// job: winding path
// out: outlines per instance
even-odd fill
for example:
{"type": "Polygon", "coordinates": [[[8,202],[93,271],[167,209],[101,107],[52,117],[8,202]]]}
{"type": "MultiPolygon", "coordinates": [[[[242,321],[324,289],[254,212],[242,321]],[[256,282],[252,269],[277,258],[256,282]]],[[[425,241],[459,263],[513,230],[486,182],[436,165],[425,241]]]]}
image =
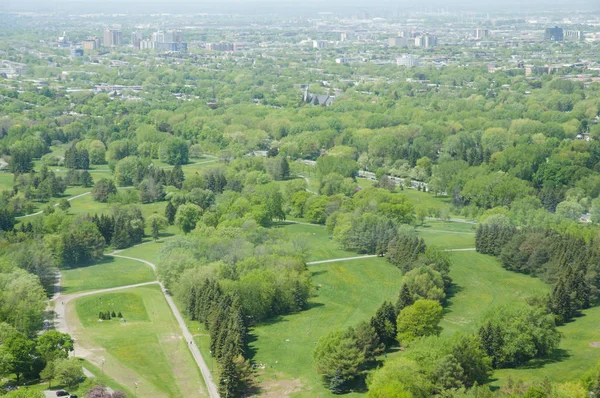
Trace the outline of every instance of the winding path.
{"type": "MultiPolygon", "coordinates": [[[[15,217],[16,219],[20,219],[38,215],[43,213],[45,211],[41,210],[40,211],[33,213],[21,216],[15,217]]],[[[91,193],[91,191],[89,191],[78,195],[72,196],[74,197],[67,198],[67,201],[71,201],[78,198],[85,196],[91,193]]],[[[60,204],[58,202],[53,205],[55,207],[56,207],[60,204]]]]}

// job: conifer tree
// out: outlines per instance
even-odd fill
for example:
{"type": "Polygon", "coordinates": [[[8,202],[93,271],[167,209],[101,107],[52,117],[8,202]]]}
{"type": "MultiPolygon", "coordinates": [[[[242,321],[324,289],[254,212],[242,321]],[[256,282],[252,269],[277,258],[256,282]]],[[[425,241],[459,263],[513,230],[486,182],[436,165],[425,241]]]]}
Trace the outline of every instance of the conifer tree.
{"type": "Polygon", "coordinates": [[[167,218],[169,225],[173,225],[175,218],[177,210],[171,201],[168,201],[167,205],[165,209],[165,217],[167,218]]]}

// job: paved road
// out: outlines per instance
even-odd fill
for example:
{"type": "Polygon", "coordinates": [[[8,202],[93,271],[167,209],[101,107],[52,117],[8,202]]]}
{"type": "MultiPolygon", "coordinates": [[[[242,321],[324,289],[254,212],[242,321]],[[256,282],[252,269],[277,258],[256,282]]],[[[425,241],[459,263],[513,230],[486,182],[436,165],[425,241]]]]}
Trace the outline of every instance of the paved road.
{"type": "MultiPolygon", "coordinates": [[[[159,282],[153,282],[159,284],[166,300],[174,315],[182,331],[184,337],[187,341],[193,343],[187,345],[191,352],[201,372],[211,398],[218,398],[219,394],[216,385],[213,380],[209,369],[194,341],[193,336],[188,329],[182,316],[175,304],[171,296],[167,292],[163,284],[159,282]]],[[[155,270],[157,270],[155,264],[145,260],[133,257],[119,255],[113,253],[107,255],[110,256],[123,258],[144,263],[148,265],[155,270]]]]}
{"type": "Polygon", "coordinates": [[[308,265],[313,265],[320,264],[337,262],[346,261],[357,260],[361,259],[377,257],[377,255],[365,255],[363,256],[348,257],[342,258],[332,259],[315,261],[305,263],[308,265]]]}
{"type": "MultiPolygon", "coordinates": [[[[25,215],[21,216],[15,217],[16,219],[20,219],[38,215],[43,213],[43,210],[38,211],[38,212],[25,215]]],[[[91,191],[89,191],[84,193],[68,198],[67,201],[71,201],[80,197],[87,195],[91,193],[91,191]]],[[[55,202],[54,207],[56,207],[60,204],[55,202]]]]}

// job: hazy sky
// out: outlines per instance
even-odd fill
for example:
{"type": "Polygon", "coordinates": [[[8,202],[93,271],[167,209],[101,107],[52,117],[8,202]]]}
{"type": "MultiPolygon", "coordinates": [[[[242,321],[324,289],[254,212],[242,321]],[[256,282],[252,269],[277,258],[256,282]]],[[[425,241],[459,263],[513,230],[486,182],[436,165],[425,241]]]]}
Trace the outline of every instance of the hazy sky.
{"type": "Polygon", "coordinates": [[[141,13],[154,12],[182,13],[189,12],[256,12],[261,13],[270,12],[282,12],[291,13],[295,10],[304,13],[311,11],[349,11],[363,9],[374,12],[378,9],[401,10],[422,10],[435,11],[441,9],[452,11],[519,11],[530,12],[534,10],[564,9],[568,10],[587,9],[596,10],[600,9],[600,0],[570,0],[566,1],[528,0],[429,0],[421,2],[410,0],[398,0],[394,1],[386,0],[273,0],[0,0],[0,10],[52,11],[59,10],[64,11],[83,12],[127,13],[136,11],[141,13]]]}

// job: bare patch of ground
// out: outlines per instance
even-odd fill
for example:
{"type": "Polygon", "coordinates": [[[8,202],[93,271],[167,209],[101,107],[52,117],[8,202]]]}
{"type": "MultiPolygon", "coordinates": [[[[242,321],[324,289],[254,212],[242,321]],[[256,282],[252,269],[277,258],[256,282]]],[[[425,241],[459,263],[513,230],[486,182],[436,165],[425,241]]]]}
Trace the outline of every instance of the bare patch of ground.
{"type": "Polygon", "coordinates": [[[278,398],[289,397],[293,393],[301,391],[302,384],[299,379],[289,380],[284,379],[275,380],[265,381],[260,384],[261,393],[260,394],[261,397],[270,398],[278,398]]]}
{"type": "Polygon", "coordinates": [[[600,342],[590,342],[589,345],[591,347],[596,348],[600,348],[600,342]]]}

